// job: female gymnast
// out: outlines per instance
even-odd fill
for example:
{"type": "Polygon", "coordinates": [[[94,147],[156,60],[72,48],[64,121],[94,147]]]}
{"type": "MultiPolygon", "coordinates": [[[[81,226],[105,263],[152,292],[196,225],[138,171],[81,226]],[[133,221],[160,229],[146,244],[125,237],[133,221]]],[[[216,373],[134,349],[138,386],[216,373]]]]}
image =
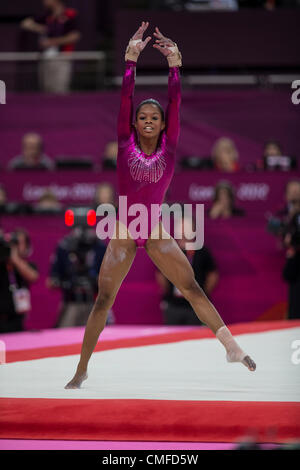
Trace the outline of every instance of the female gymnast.
{"type": "MultiPolygon", "coordinates": [[[[137,107],[134,124],[132,123],[133,111],[133,96],[135,80],[136,63],[140,54],[151,39],[150,35],[143,41],[144,33],[148,27],[149,22],[143,22],[129,42],[125,56],[125,71],[123,79],[120,110],[118,120],[118,154],[117,167],[120,195],[127,196],[128,204],[142,203],[148,208],[153,204],[162,204],[166,192],[173,176],[175,161],[175,154],[179,133],[179,112],[181,96],[179,68],[182,64],[181,55],[175,42],[165,37],[157,27],[154,33],[156,40],[153,46],[166,57],[169,67],[168,90],[168,105],[165,117],[160,103],[153,99],[145,100],[137,107]]],[[[138,247],[144,247],[156,266],[181,292],[190,303],[199,319],[210,328],[225,348],[227,362],[241,362],[251,371],[256,370],[256,364],[238,345],[216,310],[196,281],[192,267],[175,240],[165,231],[160,220],[158,225],[144,237],[134,239],[131,235],[127,224],[120,219],[116,221],[115,230],[116,237],[110,239],[100,270],[98,282],[99,292],[87,322],[79,362],[74,377],[64,388],[79,388],[87,376],[88,363],[97,343],[100,334],[105,327],[107,315],[113,304],[121,284],[132,264],[138,247]],[[153,230],[158,230],[157,238],[151,237],[153,230]]]]}

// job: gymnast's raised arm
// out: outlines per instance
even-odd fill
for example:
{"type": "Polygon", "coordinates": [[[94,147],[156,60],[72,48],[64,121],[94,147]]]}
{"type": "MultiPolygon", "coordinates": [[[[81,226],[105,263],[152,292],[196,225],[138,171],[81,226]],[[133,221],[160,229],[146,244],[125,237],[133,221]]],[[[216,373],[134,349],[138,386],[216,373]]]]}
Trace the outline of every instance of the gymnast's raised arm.
{"type": "Polygon", "coordinates": [[[169,66],[168,89],[168,104],[166,112],[166,134],[170,145],[176,147],[179,135],[180,125],[179,113],[181,100],[181,91],[179,67],[182,65],[182,57],[176,44],[170,39],[164,36],[156,26],[154,34],[156,38],[156,42],[153,46],[163,54],[167,58],[169,66]]]}
{"type": "Polygon", "coordinates": [[[118,141],[122,141],[126,140],[130,137],[133,115],[133,97],[135,81],[136,63],[140,54],[151,39],[150,35],[143,41],[143,34],[150,24],[147,22],[142,22],[142,24],[130,40],[125,53],[125,62],[126,62],[122,85],[120,109],[118,117],[118,141]]]}

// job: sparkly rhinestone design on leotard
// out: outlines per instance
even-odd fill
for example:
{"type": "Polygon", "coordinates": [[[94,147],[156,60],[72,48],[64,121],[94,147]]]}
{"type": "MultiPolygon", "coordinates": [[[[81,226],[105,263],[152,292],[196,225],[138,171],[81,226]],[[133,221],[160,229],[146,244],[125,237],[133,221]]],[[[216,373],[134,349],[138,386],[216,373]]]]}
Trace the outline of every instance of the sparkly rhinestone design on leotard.
{"type": "Polygon", "coordinates": [[[161,148],[158,149],[154,155],[146,157],[138,146],[134,146],[133,150],[130,154],[128,160],[128,165],[130,169],[130,173],[132,177],[135,181],[153,183],[158,182],[162,176],[164,171],[166,167],[166,162],[161,148]]]}

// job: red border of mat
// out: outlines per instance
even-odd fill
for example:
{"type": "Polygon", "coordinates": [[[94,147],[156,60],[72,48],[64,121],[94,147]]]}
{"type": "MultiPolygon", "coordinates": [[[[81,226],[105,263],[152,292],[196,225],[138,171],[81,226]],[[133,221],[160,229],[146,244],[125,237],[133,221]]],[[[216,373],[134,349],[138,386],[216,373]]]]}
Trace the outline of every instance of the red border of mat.
{"type": "MultiPolygon", "coordinates": [[[[215,336],[209,328],[205,327],[201,327],[190,330],[164,334],[159,334],[150,336],[146,336],[113,340],[107,340],[99,341],[96,346],[95,351],[100,351],[116,349],[151,345],[176,342],[181,341],[208,338],[214,338],[215,336]]],[[[80,354],[81,347],[81,343],[56,346],[50,346],[41,348],[6,351],[6,363],[21,361],[25,361],[50,357],[57,357],[80,354]]],[[[293,320],[289,321],[261,322],[244,323],[231,325],[230,329],[233,335],[246,334],[262,332],[283,329],[292,328],[300,326],[300,320],[293,320]]]]}
{"type": "MultiPolygon", "coordinates": [[[[196,401],[121,399],[116,400],[64,399],[0,398],[1,415],[0,420],[0,439],[109,440],[207,442],[233,442],[250,431],[256,430],[258,442],[281,442],[300,438],[300,402],[249,402],[227,401],[196,401]]],[[[197,328],[184,332],[155,335],[151,336],[98,342],[96,351],[127,347],[132,347],[214,337],[209,328],[197,328]]],[[[19,351],[7,351],[8,362],[36,359],[44,357],[62,356],[79,353],[81,345],[76,344],[19,351]]],[[[266,322],[231,325],[230,329],[234,335],[263,332],[300,326],[300,320],[292,321],[266,322]]]]}
{"type": "Polygon", "coordinates": [[[300,437],[300,403],[292,402],[260,402],[155,400],[125,399],[121,400],[67,399],[38,399],[0,398],[1,413],[0,422],[0,439],[42,439],[65,440],[109,440],[205,442],[233,442],[250,431],[256,430],[258,442],[283,442],[300,437]]]}

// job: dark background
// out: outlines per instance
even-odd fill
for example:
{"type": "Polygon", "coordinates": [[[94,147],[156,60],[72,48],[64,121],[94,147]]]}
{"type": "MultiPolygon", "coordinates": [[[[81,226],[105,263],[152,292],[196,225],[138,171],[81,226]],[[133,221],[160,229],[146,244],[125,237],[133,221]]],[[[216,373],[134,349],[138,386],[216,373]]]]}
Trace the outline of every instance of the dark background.
{"type": "MultiPolygon", "coordinates": [[[[111,72],[120,74],[123,62],[123,54],[119,53],[125,48],[129,38],[142,20],[150,20],[150,33],[157,24],[169,37],[175,37],[183,53],[185,70],[190,71],[208,70],[212,72],[225,69],[238,70],[242,73],[252,70],[290,71],[299,70],[300,64],[299,41],[300,8],[278,8],[272,11],[268,11],[262,8],[242,8],[238,11],[220,11],[198,12],[159,10],[153,8],[158,2],[150,2],[151,9],[124,8],[125,4],[144,5],[148,2],[123,2],[116,0],[105,1],[89,0],[69,0],[66,5],[76,8],[81,16],[79,20],[82,37],[77,50],[105,50],[108,54],[108,60],[112,63],[111,72]]],[[[0,51],[37,51],[37,35],[19,30],[19,23],[24,17],[39,15],[43,10],[41,0],[16,0],[12,2],[0,2],[0,51]]],[[[140,60],[140,68],[158,70],[163,66],[160,58],[150,47],[140,60]]],[[[249,5],[249,2],[240,2],[240,6],[249,5]]],[[[251,2],[253,6],[262,2],[251,2]]],[[[287,6],[293,2],[284,2],[287,6]]]]}

